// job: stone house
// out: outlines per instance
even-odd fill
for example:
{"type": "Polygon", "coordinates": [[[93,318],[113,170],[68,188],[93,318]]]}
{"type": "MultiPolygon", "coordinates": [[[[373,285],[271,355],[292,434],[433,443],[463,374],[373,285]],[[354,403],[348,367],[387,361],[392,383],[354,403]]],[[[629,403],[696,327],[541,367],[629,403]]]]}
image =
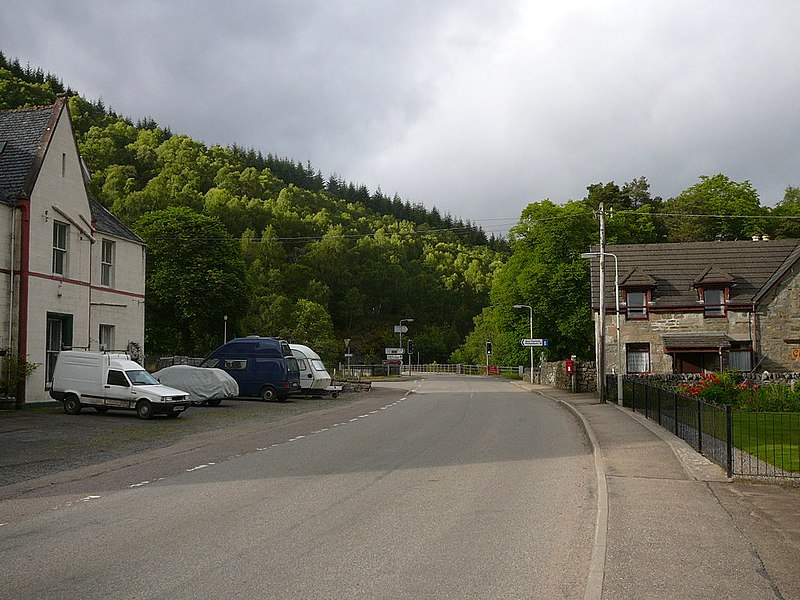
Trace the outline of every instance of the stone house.
{"type": "Polygon", "coordinates": [[[79,154],[66,98],[59,97],[51,106],[0,111],[0,365],[5,376],[0,378],[0,396],[15,397],[17,405],[50,400],[48,390],[58,350],[69,347],[144,352],[145,243],[89,195],[86,186],[88,175],[79,154]],[[37,366],[27,380],[15,381],[8,374],[8,367],[19,361],[37,366]]]}
{"type": "MultiPolygon", "coordinates": [[[[786,372],[800,370],[800,240],[771,240],[766,236],[754,236],[753,241],[731,241],[607,246],[605,264],[605,363],[607,372],[654,374],[693,373],[725,370],[786,372]],[[615,296],[618,287],[619,313],[615,296]]],[[[592,256],[592,307],[597,340],[599,336],[599,257],[592,256]]]]}

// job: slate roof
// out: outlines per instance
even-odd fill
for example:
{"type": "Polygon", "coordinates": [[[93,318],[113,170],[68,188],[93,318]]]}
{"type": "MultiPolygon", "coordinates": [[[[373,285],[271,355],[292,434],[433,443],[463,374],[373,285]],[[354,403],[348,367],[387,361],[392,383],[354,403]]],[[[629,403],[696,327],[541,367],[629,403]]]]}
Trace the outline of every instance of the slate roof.
{"type": "MultiPolygon", "coordinates": [[[[637,279],[651,278],[653,282],[651,310],[702,306],[698,301],[697,287],[704,285],[730,285],[729,306],[747,306],[756,301],[787,271],[800,260],[800,239],[762,241],[733,241],[624,245],[608,245],[605,252],[617,255],[621,285],[625,273],[637,272],[637,279]]],[[[606,307],[612,310],[615,304],[614,291],[614,257],[606,257],[606,307]]],[[[592,308],[597,310],[599,303],[599,257],[591,257],[592,308]]]]}
{"type": "Polygon", "coordinates": [[[0,201],[10,203],[21,197],[27,197],[31,190],[26,188],[26,181],[30,172],[36,165],[36,161],[41,158],[40,151],[45,143],[45,136],[58,105],[43,107],[0,111],[0,144],[5,143],[0,154],[0,201]]]}
{"type": "MultiPolygon", "coordinates": [[[[66,98],[59,98],[54,105],[41,107],[6,110],[0,111],[0,202],[15,204],[17,199],[29,197],[41,161],[57,118],[66,103],[66,98]]],[[[88,195],[92,224],[100,232],[138,243],[145,243],[96,200],[88,195]]]]}
{"type": "Polygon", "coordinates": [[[99,232],[129,240],[137,243],[144,244],[145,242],[120,221],[102,205],[89,194],[89,202],[91,213],[91,220],[93,225],[99,232]]]}
{"type": "Polygon", "coordinates": [[[665,351],[686,350],[692,350],[712,348],[730,349],[733,339],[723,332],[705,332],[707,333],[673,334],[663,334],[662,338],[664,345],[665,351]]]}

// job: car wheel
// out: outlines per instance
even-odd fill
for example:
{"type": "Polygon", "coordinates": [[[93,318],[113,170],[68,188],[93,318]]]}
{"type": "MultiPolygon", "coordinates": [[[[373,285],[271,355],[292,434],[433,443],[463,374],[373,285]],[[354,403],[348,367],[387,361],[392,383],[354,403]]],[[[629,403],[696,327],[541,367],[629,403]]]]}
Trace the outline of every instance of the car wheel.
{"type": "Polygon", "coordinates": [[[334,399],[338,398],[339,394],[338,392],[333,392],[331,395],[333,399],[334,399]]]}
{"type": "Polygon", "coordinates": [[[97,412],[101,414],[107,413],[109,410],[109,408],[107,407],[100,406],[96,406],[94,407],[97,412]]]}
{"type": "Polygon", "coordinates": [[[72,415],[76,415],[80,413],[82,406],[77,396],[71,395],[65,398],[64,405],[64,409],[66,413],[72,415]]]}
{"type": "Polygon", "coordinates": [[[213,398],[215,399],[210,399],[205,402],[209,406],[218,406],[221,404],[222,400],[221,398],[213,398]]]}
{"type": "Polygon", "coordinates": [[[136,412],[139,418],[144,419],[149,419],[153,416],[153,411],[151,403],[145,399],[141,399],[136,405],[136,412]]]}
{"type": "Polygon", "coordinates": [[[266,387],[262,388],[260,396],[263,401],[274,401],[277,395],[275,389],[269,386],[264,386],[266,387]]]}

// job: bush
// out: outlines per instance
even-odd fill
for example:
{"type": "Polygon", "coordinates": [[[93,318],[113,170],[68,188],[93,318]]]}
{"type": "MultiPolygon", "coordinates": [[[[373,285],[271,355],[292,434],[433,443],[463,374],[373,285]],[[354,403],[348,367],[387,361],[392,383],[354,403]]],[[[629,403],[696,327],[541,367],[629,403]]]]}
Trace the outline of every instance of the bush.
{"type": "Polygon", "coordinates": [[[702,374],[701,379],[695,382],[681,384],[678,388],[681,393],[693,397],[697,397],[712,404],[721,405],[728,405],[737,410],[753,412],[800,412],[800,389],[794,390],[787,385],[777,384],[762,387],[746,380],[740,384],[733,373],[716,373],[702,374]]]}

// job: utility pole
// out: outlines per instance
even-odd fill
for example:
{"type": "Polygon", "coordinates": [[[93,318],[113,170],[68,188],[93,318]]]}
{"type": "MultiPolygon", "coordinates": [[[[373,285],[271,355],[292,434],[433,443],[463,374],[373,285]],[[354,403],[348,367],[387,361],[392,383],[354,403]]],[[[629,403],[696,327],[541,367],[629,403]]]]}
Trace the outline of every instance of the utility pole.
{"type": "Polygon", "coordinates": [[[606,403],[606,394],[605,369],[606,357],[605,340],[606,332],[605,319],[606,315],[605,304],[605,247],[606,243],[605,234],[605,214],[603,202],[599,204],[599,212],[600,242],[599,268],[599,303],[598,326],[597,353],[596,369],[597,371],[597,386],[599,398],[601,403],[606,403]]]}

